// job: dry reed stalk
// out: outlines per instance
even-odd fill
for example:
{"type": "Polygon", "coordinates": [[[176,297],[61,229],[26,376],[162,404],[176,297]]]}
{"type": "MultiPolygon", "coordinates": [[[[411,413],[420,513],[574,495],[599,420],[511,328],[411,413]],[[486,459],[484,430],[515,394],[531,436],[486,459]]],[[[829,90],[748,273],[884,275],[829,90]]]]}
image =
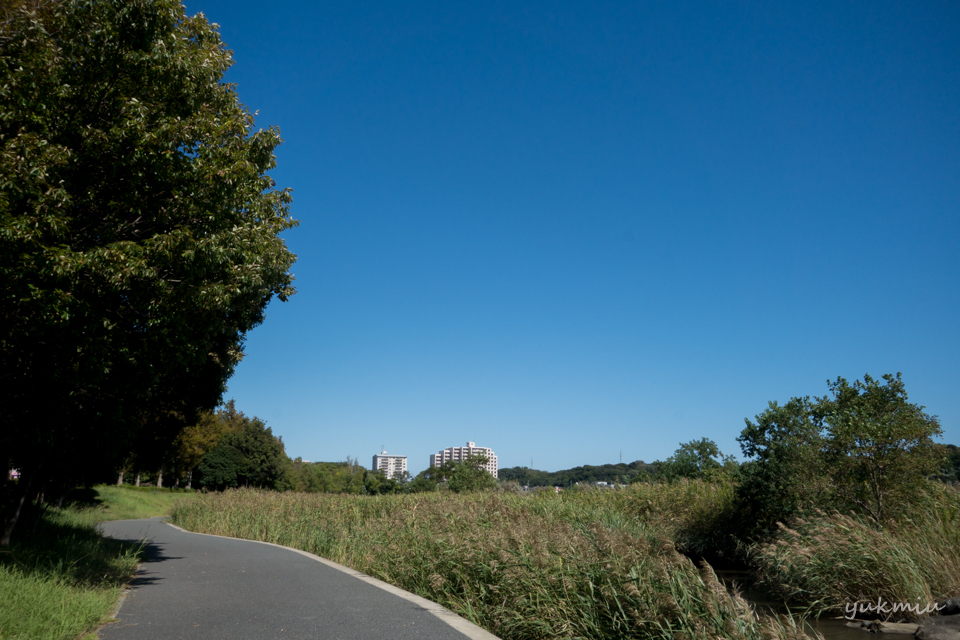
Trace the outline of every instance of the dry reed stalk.
{"type": "Polygon", "coordinates": [[[765,637],[763,627],[743,600],[719,588],[712,570],[703,575],[676,548],[672,535],[710,502],[726,499],[723,490],[692,484],[670,488],[666,499],[645,488],[621,492],[591,492],[530,496],[497,493],[352,496],[235,491],[207,495],[175,510],[174,521],[190,530],[268,541],[300,548],[344,564],[442,604],[505,639],[552,638],[722,638],[760,640],[765,637]]]}

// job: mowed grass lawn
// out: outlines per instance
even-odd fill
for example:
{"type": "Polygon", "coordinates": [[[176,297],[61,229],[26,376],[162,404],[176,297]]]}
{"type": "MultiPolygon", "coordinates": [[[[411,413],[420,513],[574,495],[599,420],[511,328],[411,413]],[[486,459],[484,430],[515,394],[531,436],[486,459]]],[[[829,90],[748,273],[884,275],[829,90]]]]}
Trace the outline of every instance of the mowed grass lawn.
{"type": "Polygon", "coordinates": [[[152,487],[138,487],[101,485],[94,488],[95,499],[102,502],[93,509],[99,509],[99,521],[105,521],[146,518],[171,514],[174,505],[185,499],[191,499],[195,494],[191,492],[169,490],[152,487]]]}
{"type": "Polygon", "coordinates": [[[61,509],[49,507],[33,529],[35,514],[19,522],[10,550],[0,553],[0,640],[53,640],[95,637],[94,631],[108,619],[121,593],[140,561],[140,547],[104,538],[95,530],[98,521],[149,517],[168,514],[177,502],[192,499],[193,494],[153,488],[99,486],[94,489],[75,491],[74,500],[61,509]]]}

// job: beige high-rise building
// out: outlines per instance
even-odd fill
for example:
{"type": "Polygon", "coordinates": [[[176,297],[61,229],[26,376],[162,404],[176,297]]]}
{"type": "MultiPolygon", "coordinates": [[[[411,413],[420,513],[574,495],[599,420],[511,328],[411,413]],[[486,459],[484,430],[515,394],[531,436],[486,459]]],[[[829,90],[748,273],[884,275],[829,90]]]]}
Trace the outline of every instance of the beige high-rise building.
{"type": "Polygon", "coordinates": [[[382,471],[386,478],[402,477],[407,471],[407,457],[398,455],[387,455],[386,449],[380,453],[373,456],[372,470],[377,471],[382,471]]]}
{"type": "Polygon", "coordinates": [[[430,454],[430,467],[438,467],[447,461],[462,462],[471,456],[477,456],[482,455],[486,457],[488,461],[484,468],[496,478],[498,477],[498,470],[497,457],[491,448],[483,447],[477,447],[475,443],[471,441],[464,447],[451,447],[443,450],[436,454],[430,454]]]}

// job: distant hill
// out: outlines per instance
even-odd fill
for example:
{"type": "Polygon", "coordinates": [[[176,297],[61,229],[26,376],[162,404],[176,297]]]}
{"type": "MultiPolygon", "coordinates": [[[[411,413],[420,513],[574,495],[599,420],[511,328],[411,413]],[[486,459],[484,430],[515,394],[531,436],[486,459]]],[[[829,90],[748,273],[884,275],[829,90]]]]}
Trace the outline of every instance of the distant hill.
{"type": "Polygon", "coordinates": [[[554,486],[569,487],[578,482],[603,482],[628,484],[633,477],[644,471],[653,473],[655,469],[654,465],[645,463],[641,460],[630,463],[607,464],[598,466],[586,465],[554,472],[543,471],[522,467],[503,468],[498,471],[500,481],[513,480],[522,485],[537,486],[554,486]]]}

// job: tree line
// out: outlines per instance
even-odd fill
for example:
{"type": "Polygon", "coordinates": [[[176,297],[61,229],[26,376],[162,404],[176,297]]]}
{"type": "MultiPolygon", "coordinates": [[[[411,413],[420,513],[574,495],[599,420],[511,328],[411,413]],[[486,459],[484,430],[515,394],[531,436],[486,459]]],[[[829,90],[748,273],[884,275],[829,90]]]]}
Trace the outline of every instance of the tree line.
{"type": "Polygon", "coordinates": [[[960,476],[960,449],[954,445],[942,445],[934,441],[943,434],[938,417],[925,413],[925,407],[910,402],[900,373],[875,379],[868,374],[852,383],[841,377],[828,383],[828,394],[821,397],[794,397],[783,404],[773,401],[753,420],[747,419],[738,440],[746,460],[741,463],[719,451],[715,443],[707,439],[684,443],[667,460],[654,462],[655,472],[649,477],[636,476],[635,481],[673,482],[691,479],[733,483],[737,497],[727,531],[744,540],[772,530],[776,524],[818,509],[860,513],[880,528],[904,514],[931,479],[955,484],[960,476]]]}
{"type": "Polygon", "coordinates": [[[390,479],[360,466],[354,458],[340,463],[310,463],[285,457],[282,442],[259,419],[248,419],[229,404],[211,419],[202,420],[197,427],[186,430],[180,441],[195,457],[203,442],[210,448],[197,467],[201,486],[216,490],[234,486],[256,486],[285,490],[367,494],[450,490],[455,492],[490,489],[509,483],[534,487],[587,485],[598,481],[616,484],[694,480],[735,483],[738,497],[738,511],[743,520],[763,529],[792,516],[813,503],[826,508],[855,509],[878,523],[885,522],[930,478],[956,482],[960,463],[960,449],[953,445],[939,445],[933,441],[941,434],[939,420],[909,400],[900,374],[875,379],[869,375],[852,383],[842,378],[829,383],[827,396],[794,398],[781,405],[774,401],[745,426],[738,439],[746,459],[743,463],[722,453],[713,441],[706,438],[684,443],[666,460],[580,467],[551,473],[519,467],[500,470],[500,482],[482,469],[486,459],[480,456],[427,469],[416,476],[390,479]],[[258,475],[242,470],[256,448],[240,442],[253,442],[253,433],[273,443],[273,456],[257,454],[268,470],[258,475]],[[224,434],[218,444],[209,434],[224,434]]]}
{"type": "Polygon", "coordinates": [[[219,491],[234,488],[252,488],[282,491],[317,492],[372,495],[447,490],[458,492],[497,488],[498,481],[482,467],[488,462],[485,456],[474,456],[464,461],[448,461],[441,466],[428,468],[412,478],[407,474],[400,477],[387,478],[381,472],[366,469],[349,456],[342,462],[312,462],[288,458],[282,439],[260,418],[246,416],[231,400],[214,411],[205,412],[196,423],[184,429],[163,454],[154,453],[144,458],[131,453],[115,474],[116,484],[149,482],[165,487],[219,491]]]}
{"type": "Polygon", "coordinates": [[[656,466],[640,460],[629,463],[595,465],[585,465],[554,472],[542,471],[523,466],[500,469],[498,475],[501,480],[517,482],[520,486],[539,487],[547,487],[551,486],[570,487],[580,483],[589,483],[604,482],[612,484],[628,484],[638,477],[646,478],[655,472],[656,466]]]}
{"type": "Polygon", "coordinates": [[[292,254],[278,234],[297,225],[288,212],[292,196],[269,177],[281,139],[277,128],[254,129],[254,119],[223,74],[234,63],[216,28],[202,15],[188,16],[179,0],[5,0],[0,6],[0,324],[0,460],[8,471],[0,482],[1,546],[6,546],[22,511],[42,495],[56,495],[121,467],[132,455],[143,468],[158,469],[183,430],[220,404],[228,380],[242,356],[245,334],[263,321],[269,300],[293,296],[292,254]],[[19,470],[19,481],[10,482],[11,469],[19,470]]]}
{"type": "Polygon", "coordinates": [[[795,397],[782,404],[774,401],[752,420],[747,419],[738,440],[745,460],[739,463],[733,455],[725,455],[711,439],[703,438],[681,444],[671,457],[648,464],[587,466],[551,473],[519,467],[501,470],[501,477],[532,486],[571,486],[579,482],[680,482],[686,480],[732,483],[736,488],[735,522],[728,523],[738,536],[756,535],[811,508],[857,511],[880,526],[897,517],[930,479],[953,483],[960,481],[960,447],[935,443],[942,432],[938,417],[927,414],[923,406],[910,402],[900,373],[849,381],[841,377],[827,383],[827,394],[821,397],[795,397]]]}

